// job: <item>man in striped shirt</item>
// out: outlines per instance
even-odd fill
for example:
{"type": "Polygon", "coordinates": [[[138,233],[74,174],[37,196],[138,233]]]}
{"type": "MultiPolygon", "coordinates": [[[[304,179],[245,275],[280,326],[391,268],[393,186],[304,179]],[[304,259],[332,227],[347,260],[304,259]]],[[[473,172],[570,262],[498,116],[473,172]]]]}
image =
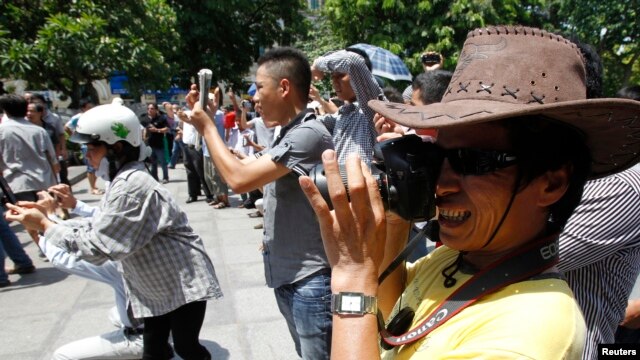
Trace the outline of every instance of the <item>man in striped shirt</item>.
{"type": "Polygon", "coordinates": [[[614,336],[617,327],[624,317],[627,301],[640,271],[640,166],[635,167],[604,178],[588,181],[585,187],[581,202],[569,220],[560,238],[560,263],[558,267],[565,275],[583,312],[587,326],[587,337],[582,359],[596,359],[598,354],[597,349],[598,344],[614,343],[614,336]]]}
{"type": "MultiPolygon", "coordinates": [[[[598,354],[597,349],[598,344],[614,343],[616,329],[624,317],[628,299],[640,270],[640,167],[636,165],[632,168],[603,178],[588,181],[585,186],[581,201],[566,226],[560,238],[560,263],[558,267],[565,275],[583,312],[587,326],[587,336],[582,359],[596,359],[598,354]]],[[[587,98],[602,98],[602,65],[600,57],[590,45],[575,40],[585,61],[586,69],[587,98]]]]}

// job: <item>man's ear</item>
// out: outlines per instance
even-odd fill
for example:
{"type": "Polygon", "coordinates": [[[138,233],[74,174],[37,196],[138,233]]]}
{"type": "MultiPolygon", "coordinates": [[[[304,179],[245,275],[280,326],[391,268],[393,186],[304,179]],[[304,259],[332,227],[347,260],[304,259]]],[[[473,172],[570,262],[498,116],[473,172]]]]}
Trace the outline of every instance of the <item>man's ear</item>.
{"type": "Polygon", "coordinates": [[[564,165],[556,170],[550,170],[539,177],[542,182],[542,185],[540,189],[539,204],[544,207],[550,206],[562,198],[562,197],[566,192],[569,186],[569,180],[571,172],[572,171],[569,165],[564,165]]]}
{"type": "Polygon", "coordinates": [[[285,96],[289,96],[291,91],[291,85],[289,80],[285,78],[284,78],[280,80],[279,84],[279,88],[282,92],[282,95],[285,96]]]}

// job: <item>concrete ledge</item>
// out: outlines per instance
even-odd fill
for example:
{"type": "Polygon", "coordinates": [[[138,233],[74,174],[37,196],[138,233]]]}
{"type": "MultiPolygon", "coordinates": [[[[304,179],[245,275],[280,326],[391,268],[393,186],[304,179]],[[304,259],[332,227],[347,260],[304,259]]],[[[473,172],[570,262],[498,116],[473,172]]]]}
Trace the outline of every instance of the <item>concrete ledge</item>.
{"type": "Polygon", "coordinates": [[[75,166],[70,166],[67,168],[68,172],[68,178],[71,185],[74,185],[78,183],[84,179],[87,175],[86,166],[84,165],[79,165],[75,166]]]}

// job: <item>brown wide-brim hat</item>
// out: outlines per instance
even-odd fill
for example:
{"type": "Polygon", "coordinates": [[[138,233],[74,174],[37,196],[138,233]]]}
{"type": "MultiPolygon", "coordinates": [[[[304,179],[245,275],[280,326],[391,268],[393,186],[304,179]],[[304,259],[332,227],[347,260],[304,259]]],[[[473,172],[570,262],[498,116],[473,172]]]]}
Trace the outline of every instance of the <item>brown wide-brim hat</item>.
{"type": "Polygon", "coordinates": [[[385,117],[405,126],[413,128],[445,128],[500,120],[519,116],[540,115],[571,125],[582,132],[591,151],[593,162],[590,178],[602,177],[631,167],[640,161],[640,101],[608,98],[586,99],[585,69],[580,51],[575,44],[557,35],[535,28],[507,26],[498,26],[473,30],[468,35],[459,58],[458,64],[447,90],[441,102],[422,106],[414,106],[373,100],[369,102],[370,107],[385,117]]]}

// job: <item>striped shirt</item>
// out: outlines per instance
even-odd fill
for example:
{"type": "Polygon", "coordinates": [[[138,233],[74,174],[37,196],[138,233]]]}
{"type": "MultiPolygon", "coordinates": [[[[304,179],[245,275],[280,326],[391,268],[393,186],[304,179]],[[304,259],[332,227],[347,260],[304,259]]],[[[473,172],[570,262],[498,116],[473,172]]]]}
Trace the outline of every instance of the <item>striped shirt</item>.
{"type": "Polygon", "coordinates": [[[614,336],[617,327],[624,317],[627,301],[638,275],[640,268],[640,166],[636,165],[634,168],[603,178],[587,182],[582,199],[568,223],[560,238],[560,260],[559,269],[564,272],[584,315],[587,325],[587,339],[582,359],[597,359],[597,344],[614,343],[614,336]]]}
{"type": "Polygon", "coordinates": [[[344,164],[348,155],[354,152],[358,153],[363,161],[370,163],[373,156],[373,148],[376,142],[377,133],[373,121],[375,111],[368,106],[368,101],[374,99],[385,99],[382,90],[360,55],[346,50],[340,50],[325,55],[317,59],[314,64],[320,71],[344,73],[350,75],[350,83],[358,101],[354,103],[348,103],[340,107],[336,114],[329,114],[319,117],[320,121],[324,123],[332,136],[339,163],[344,164]]]}
{"type": "Polygon", "coordinates": [[[189,225],[186,215],[178,206],[169,191],[152,178],[140,162],[127,163],[111,183],[101,201],[99,211],[90,219],[72,219],[48,228],[44,235],[51,244],[57,246],[90,263],[101,264],[108,260],[119,261],[133,315],[137,318],[157,316],[170,312],[188,303],[222,296],[212,263],[204,248],[202,240],[189,225]]]}

